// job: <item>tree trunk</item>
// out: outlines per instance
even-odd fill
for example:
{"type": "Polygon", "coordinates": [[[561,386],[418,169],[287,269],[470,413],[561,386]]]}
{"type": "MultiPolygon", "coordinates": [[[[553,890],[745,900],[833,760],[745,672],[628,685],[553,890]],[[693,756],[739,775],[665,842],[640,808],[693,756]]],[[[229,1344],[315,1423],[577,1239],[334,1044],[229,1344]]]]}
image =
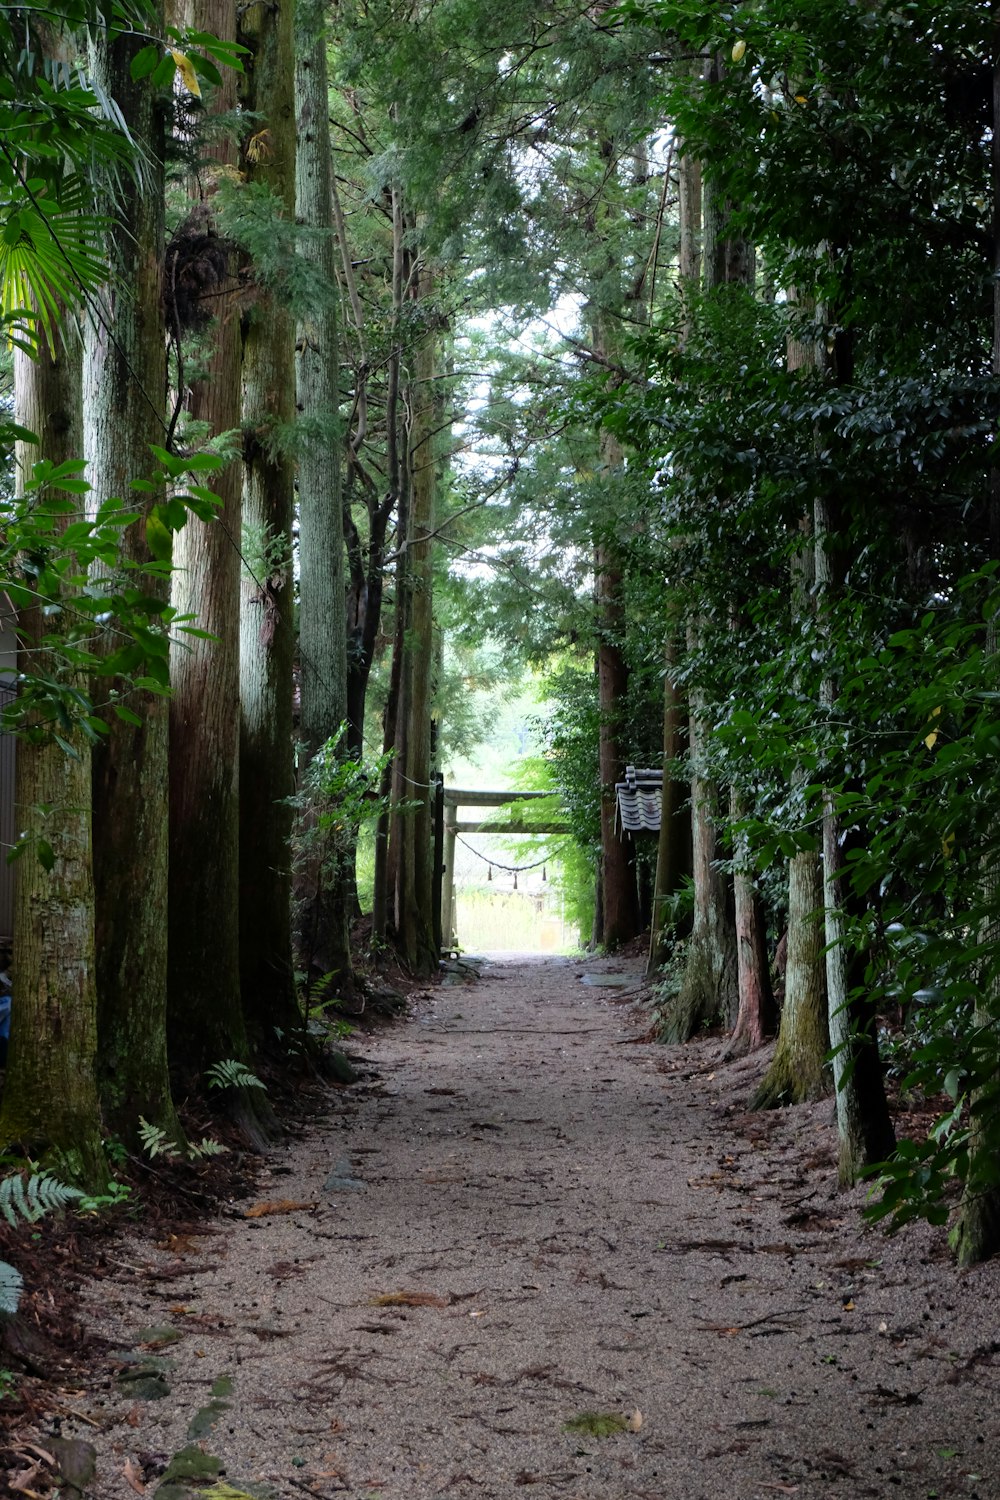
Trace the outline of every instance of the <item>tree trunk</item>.
{"type": "MultiPolygon", "coordinates": [[[[739,1007],[735,1028],[719,1059],[726,1060],[757,1049],[776,1031],[777,1010],[772,989],[766,947],[766,928],[763,905],[754,877],[745,835],[737,833],[734,866],[734,897],[738,968],[739,1007]]],[[[747,815],[747,805],[735,786],[730,793],[730,816],[734,825],[747,815]]]]}
{"type": "MultiPolygon", "coordinates": [[[[721,798],[720,789],[705,775],[703,748],[709,736],[702,692],[697,687],[690,693],[690,742],[692,766],[691,801],[693,868],[695,906],[692,933],[687,946],[684,978],[662,1034],[665,1040],[686,1040],[702,1026],[721,1022],[728,1030],[735,1026],[739,1005],[738,966],[731,880],[720,871],[716,820],[721,798]]],[[[706,184],[703,198],[705,231],[703,253],[704,285],[708,293],[729,281],[753,283],[753,253],[743,241],[727,241],[728,208],[713,185],[706,184]]],[[[696,617],[688,625],[689,646],[695,646],[701,625],[696,617]]]]}
{"type": "Polygon", "coordinates": [[[785,995],[776,1049],[771,1065],[751,1102],[751,1109],[770,1108],[820,1098],[830,1091],[830,1075],[826,1059],[829,1043],[825,973],[823,958],[824,936],[822,922],[823,891],[822,870],[817,853],[803,850],[792,857],[789,866],[788,933],[785,995]]]}
{"type": "MultiPolygon", "coordinates": [[[[844,1188],[854,1185],[865,1167],[887,1159],[895,1148],[895,1135],[885,1093],[877,1039],[875,1009],[862,994],[853,991],[848,978],[848,954],[842,908],[843,843],[833,795],[825,791],[823,816],[824,908],[829,1031],[833,1062],[839,1145],[839,1182],[844,1188]]],[[[825,496],[815,497],[814,539],[816,580],[821,624],[829,607],[830,591],[833,586],[829,547],[830,515],[825,496]]],[[[836,682],[826,675],[820,693],[827,710],[836,702],[836,682]]]]}
{"type": "Polygon", "coordinates": [[[695,901],[692,930],[686,949],[685,970],[680,990],[669,1009],[660,1032],[660,1039],[666,1042],[685,1042],[705,1026],[720,1024],[730,1030],[735,1024],[739,1006],[738,963],[731,881],[719,867],[720,854],[717,835],[718,788],[702,771],[703,745],[708,731],[700,693],[692,693],[690,731],[692,765],[691,800],[693,872],[695,901]]]}
{"type": "MultiPolygon", "coordinates": [[[[91,760],[89,742],[81,732],[60,726],[74,753],[67,753],[47,731],[35,742],[23,738],[17,748],[15,797],[19,827],[30,842],[18,865],[14,916],[15,996],[7,1076],[0,1113],[0,1144],[46,1160],[61,1175],[95,1187],[108,1182],[96,1081],[97,1011],[91,823],[91,760]],[[52,852],[51,869],[41,858],[44,843],[52,852]]],[[[35,361],[15,348],[15,421],[39,436],[39,446],[17,444],[17,483],[20,494],[33,463],[45,459],[57,464],[82,455],[81,352],[71,327],[66,327],[65,341],[53,357],[43,344],[35,361]]],[[[18,669],[31,675],[59,671],[44,649],[45,616],[40,605],[18,611],[18,669]]],[[[82,517],[67,513],[66,525],[82,517]]]]}
{"type": "Polygon", "coordinates": [[[671,768],[682,753],[685,727],[685,717],[682,700],[675,685],[678,652],[676,634],[670,633],[667,643],[664,682],[663,760],[663,783],[655,881],[652,905],[650,943],[646,974],[653,976],[663,967],[678,933],[670,916],[670,900],[682,887],[684,877],[691,873],[691,818],[683,787],[671,768]]]}
{"type": "MultiPolygon", "coordinates": [[[[138,691],[128,701],[144,722],[136,727],[108,714],[109,732],[93,754],[93,805],[98,1015],[98,1076],[105,1116],[120,1136],[134,1143],[140,1116],[179,1141],[180,1131],[170,1094],[166,1046],[168,851],[168,699],[138,691]]],[[[145,38],[130,33],[99,42],[95,65],[107,94],[116,100],[146,158],[147,180],[141,185],[125,178],[119,187],[118,215],[122,228],[112,241],[114,279],[100,300],[100,318],[88,327],[85,366],[85,446],[94,507],[113,495],[139,506],[141,497],[129,493],[130,481],[148,474],[154,462],[149,445],[163,442],[166,401],[166,367],[162,272],[164,254],[163,105],[147,80],[133,82],[129,67],[145,38]]],[[[141,566],[151,561],[142,519],[125,530],[122,540],[123,561],[141,566]]],[[[171,588],[166,577],[147,576],[142,587],[166,606],[171,588]]],[[[144,497],[143,511],[165,498],[159,493],[144,497]]]]}
{"type": "MultiPolygon", "coordinates": [[[[404,287],[406,283],[408,257],[404,241],[403,207],[400,189],[396,183],[391,189],[393,245],[391,343],[389,361],[386,418],[387,465],[389,490],[394,499],[397,516],[396,531],[400,540],[407,534],[409,510],[409,485],[406,437],[400,414],[401,349],[400,342],[404,287]]],[[[389,922],[389,894],[395,885],[394,863],[398,840],[392,837],[396,817],[388,808],[389,800],[398,801],[397,766],[389,762],[382,773],[380,791],[383,807],[376,826],[372,923],[373,943],[382,943],[386,939],[389,922]]],[[[387,753],[397,748],[405,618],[407,552],[400,546],[395,573],[396,599],[389,687],[383,717],[383,750],[387,753]]]]}
{"type": "MultiPolygon", "coordinates": [[[[169,955],[170,1041],[172,1054],[198,1073],[218,1061],[248,1055],[240,992],[239,935],[239,619],[242,474],[238,462],[229,462],[215,477],[214,488],[223,505],[216,519],[207,523],[191,517],[175,541],[172,602],[181,614],[190,615],[213,639],[183,637],[171,652],[169,955]]],[[[235,264],[229,264],[227,281],[219,288],[203,375],[190,387],[189,413],[213,435],[232,432],[241,426],[241,340],[235,264]]],[[[199,0],[194,23],[223,40],[235,41],[235,7],[231,0],[199,0]]],[[[235,73],[222,69],[222,86],[214,91],[209,108],[215,114],[233,111],[237,103],[235,73]]],[[[223,167],[236,168],[236,150],[227,136],[214,149],[223,167]]]]}
{"type": "MultiPolygon", "coordinates": [[[[668,631],[665,649],[663,742],[664,775],[647,974],[654,975],[666,962],[671,944],[676,936],[667,920],[668,900],[680,888],[683,875],[691,872],[691,822],[681,784],[669,774],[668,768],[681,754],[684,727],[682,702],[676,686],[679,651],[678,631],[674,625],[668,631]]],[[[678,197],[679,230],[678,285],[683,309],[680,336],[681,346],[689,339],[693,324],[692,296],[698,291],[702,265],[702,163],[683,151],[683,143],[679,142],[678,197]]]]}
{"type": "MultiPolygon", "coordinates": [[[[622,572],[616,558],[614,544],[605,540],[595,547],[595,597],[597,636],[597,667],[600,714],[599,745],[599,774],[601,793],[601,883],[603,914],[603,946],[612,951],[631,940],[639,930],[639,907],[634,858],[625,831],[617,828],[616,782],[623,781],[627,756],[622,746],[628,685],[628,669],[623,649],[625,622],[622,572]]],[[[605,444],[604,458],[614,457],[605,444]]]]}
{"type": "MultiPolygon", "coordinates": [[[[295,413],[294,321],[278,290],[257,280],[245,326],[243,349],[243,552],[249,563],[242,571],[240,613],[240,733],[239,928],[241,996],[245,1020],[254,1044],[274,1046],[276,1030],[286,1034],[300,1024],[292,954],[291,800],[294,790],[292,729],[294,636],[292,557],[294,468],[288,440],[295,413]]],[[[248,49],[240,103],[254,115],[251,151],[245,142],[243,167],[248,183],[269,188],[286,220],[294,220],[296,136],[292,0],[242,7],[239,40],[248,49]]]]}
{"type": "Polygon", "coordinates": [[[433,539],[437,473],[434,435],[436,408],[434,385],[437,335],[431,303],[434,279],[426,268],[419,275],[416,303],[425,320],[414,355],[410,400],[411,422],[408,446],[411,500],[406,541],[405,605],[406,625],[402,646],[400,716],[403,732],[396,797],[414,805],[394,822],[398,851],[395,873],[394,911],[397,943],[401,955],[413,974],[429,974],[437,960],[433,934],[433,845],[431,803],[431,709],[433,645],[433,539]]]}
{"type": "MultiPolygon", "coordinates": [[[[829,1031],[824,942],[819,915],[824,906],[823,876],[819,853],[804,849],[791,858],[789,871],[787,961],[785,987],[776,1052],[771,1065],[754,1099],[754,1108],[772,1107],[822,1096],[829,1088],[830,1071],[825,1057],[829,1046],[829,1031]]],[[[791,566],[792,620],[797,625],[814,609],[815,561],[813,517],[805,516],[800,523],[801,544],[793,555],[791,566]]],[[[790,372],[815,369],[820,354],[816,341],[789,339],[786,360],[790,372]]],[[[800,785],[806,775],[800,768],[795,773],[800,785]]],[[[788,293],[789,302],[797,300],[793,288],[788,293]]]]}

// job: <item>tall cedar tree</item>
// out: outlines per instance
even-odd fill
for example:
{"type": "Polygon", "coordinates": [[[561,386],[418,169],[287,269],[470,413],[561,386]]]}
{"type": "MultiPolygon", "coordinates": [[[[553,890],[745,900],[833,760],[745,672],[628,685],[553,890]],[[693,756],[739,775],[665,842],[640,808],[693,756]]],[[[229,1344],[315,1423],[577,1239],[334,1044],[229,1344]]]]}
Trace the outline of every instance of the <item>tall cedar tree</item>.
{"type": "MultiPolygon", "coordinates": [[[[123,1138],[133,1140],[141,1117],[180,1139],[168,1078],[166,1036],[167,988],[168,788],[169,712],[167,698],[144,690],[129,700],[141,723],[133,724],[113,715],[93,757],[99,1084],[106,1117],[123,1138]]],[[[119,187],[116,211],[120,227],[111,240],[113,277],[88,324],[85,357],[84,437],[94,508],[110,496],[140,501],[141,518],[125,530],[122,542],[123,561],[148,567],[154,561],[146,539],[145,518],[164,497],[161,490],[133,497],[129,485],[155,468],[150,445],[163,443],[166,405],[166,353],[163,287],[164,233],[164,96],[147,80],[133,81],[130,64],[145,43],[141,35],[104,35],[98,40],[95,67],[107,94],[115,99],[145,159],[142,179],[126,178],[119,187]]],[[[162,565],[159,573],[146,571],[145,591],[166,607],[170,584],[162,565]]],[[[162,27],[162,11],[151,15],[150,28],[162,27]]]]}
{"type": "MultiPolygon", "coordinates": [[[[239,905],[239,961],[243,1014],[254,1045],[273,1045],[276,1032],[287,1034],[299,1024],[292,952],[292,896],[291,841],[294,782],[292,729],[295,634],[292,564],[294,473],[291,433],[295,412],[294,318],[265,268],[251,266],[250,306],[244,311],[242,363],[243,553],[240,606],[239,905]]],[[[271,5],[253,4],[240,9],[239,41],[247,48],[239,100],[254,122],[242,143],[241,165],[249,190],[268,188],[276,214],[290,223],[295,219],[296,130],[292,0],[271,5]]]]}

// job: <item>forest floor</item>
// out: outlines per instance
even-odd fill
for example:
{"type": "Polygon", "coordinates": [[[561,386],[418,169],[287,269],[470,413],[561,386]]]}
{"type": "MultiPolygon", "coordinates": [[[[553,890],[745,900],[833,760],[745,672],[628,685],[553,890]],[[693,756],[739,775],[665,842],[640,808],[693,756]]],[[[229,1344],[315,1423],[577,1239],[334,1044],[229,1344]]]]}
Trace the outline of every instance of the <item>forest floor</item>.
{"type": "Polygon", "coordinates": [[[201,1497],[355,1497],[359,1500],[767,1500],[771,1497],[1000,1497],[1000,1263],[959,1274],[949,1260],[943,1233],[918,1227],[892,1239],[860,1221],[861,1193],[837,1194],[831,1102],[757,1115],[744,1107],[767,1055],[715,1069],[716,1039],[670,1049],[649,1043],[637,961],[521,959],[485,963],[481,978],[414,994],[409,1019],[363,1041],[368,1076],[329,1099],[329,1111],[299,1139],[275,1150],[256,1185],[260,1197],[161,1245],[139,1237],[115,1245],[116,1272],[85,1288],[85,1320],[102,1355],[65,1406],[58,1438],[96,1448],[97,1472],[59,1494],[105,1500],[201,1497]]]}

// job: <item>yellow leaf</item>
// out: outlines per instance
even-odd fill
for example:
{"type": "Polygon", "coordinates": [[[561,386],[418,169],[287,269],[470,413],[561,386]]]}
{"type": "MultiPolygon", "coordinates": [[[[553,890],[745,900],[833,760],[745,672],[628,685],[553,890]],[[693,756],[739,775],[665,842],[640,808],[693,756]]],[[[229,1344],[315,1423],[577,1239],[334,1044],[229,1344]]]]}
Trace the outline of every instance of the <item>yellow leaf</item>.
{"type": "Polygon", "coordinates": [[[197,97],[201,98],[201,90],[199,81],[191,60],[185,54],[170,48],[172,57],[184,85],[191,94],[197,97]]]}
{"type": "Polygon", "coordinates": [[[271,132],[266,128],[251,136],[246,148],[246,154],[248,161],[255,164],[268,158],[272,153],[269,138],[271,132]]]}
{"type": "Polygon", "coordinates": [[[942,710],[940,706],[933,708],[930,718],[937,717],[941,715],[942,710]]]}
{"type": "Polygon", "coordinates": [[[746,52],[746,41],[740,38],[732,47],[732,61],[737,64],[741,62],[746,52]]]}
{"type": "Polygon", "coordinates": [[[931,731],[924,739],[925,746],[929,750],[933,750],[939,736],[937,731],[931,731]]]}
{"type": "Polygon", "coordinates": [[[848,1299],[843,1305],[843,1310],[846,1312],[855,1311],[855,1304],[853,1299],[848,1299]]]}
{"type": "Polygon", "coordinates": [[[953,852],[956,836],[954,832],[944,835],[941,841],[942,853],[946,859],[950,858],[953,852]]]}
{"type": "Polygon", "coordinates": [[[795,95],[795,102],[802,104],[806,104],[808,101],[807,96],[801,94],[795,95]]]}

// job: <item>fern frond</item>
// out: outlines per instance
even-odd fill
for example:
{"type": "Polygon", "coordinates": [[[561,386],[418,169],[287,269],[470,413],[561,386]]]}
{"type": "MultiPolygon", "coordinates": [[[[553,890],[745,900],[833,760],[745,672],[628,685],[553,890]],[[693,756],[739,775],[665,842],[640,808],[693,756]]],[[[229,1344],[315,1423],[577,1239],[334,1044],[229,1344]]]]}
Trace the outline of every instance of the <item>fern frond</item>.
{"type": "Polygon", "coordinates": [[[158,1155],[168,1157],[176,1157],[181,1154],[175,1142],[169,1139],[165,1130],[160,1127],[150,1123],[140,1116],[138,1133],[143,1149],[151,1159],[155,1159],[158,1155]]]}
{"type": "Polygon", "coordinates": [[[191,1158],[198,1159],[220,1155],[225,1153],[229,1150],[224,1144],[204,1136],[199,1144],[189,1144],[188,1154],[191,1158]]]}
{"type": "Polygon", "coordinates": [[[0,1261],[0,1316],[14,1316],[17,1311],[23,1286],[23,1278],[14,1266],[7,1262],[0,1261]]]}
{"type": "Polygon", "coordinates": [[[16,1227],[20,1221],[35,1223],[48,1213],[58,1211],[81,1199],[84,1195],[80,1190],[63,1183],[49,1174],[42,1173],[25,1178],[24,1174],[13,1174],[0,1181],[0,1211],[11,1227],[16,1227]]]}
{"type": "Polygon", "coordinates": [[[206,1073],[210,1087],[225,1088],[256,1088],[265,1089],[265,1085],[242,1063],[234,1059],[226,1059],[211,1066],[206,1073]]]}

